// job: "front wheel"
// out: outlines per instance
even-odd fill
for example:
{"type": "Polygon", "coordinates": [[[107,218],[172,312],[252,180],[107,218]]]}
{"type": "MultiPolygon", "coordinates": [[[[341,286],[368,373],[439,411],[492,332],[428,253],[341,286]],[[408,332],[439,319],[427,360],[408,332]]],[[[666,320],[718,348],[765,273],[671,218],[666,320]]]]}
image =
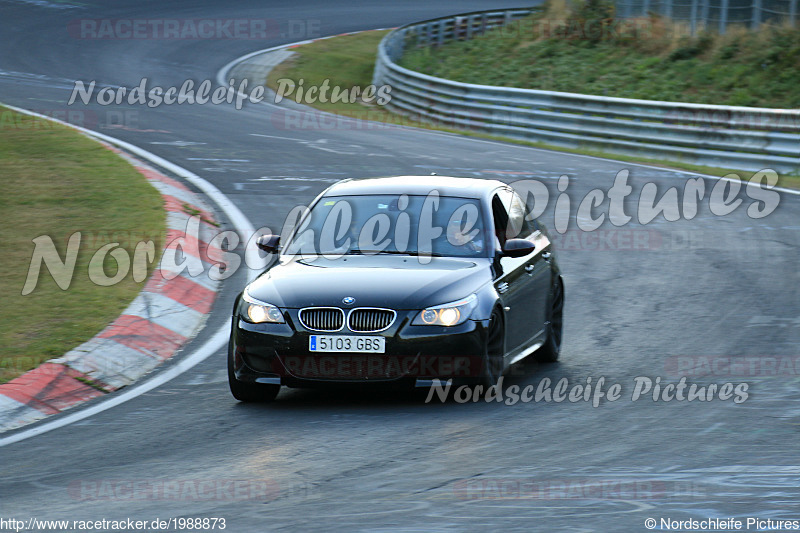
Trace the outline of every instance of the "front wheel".
{"type": "Polygon", "coordinates": [[[241,381],[236,378],[231,350],[229,350],[227,367],[228,373],[228,380],[231,393],[237,401],[252,403],[258,402],[263,403],[272,402],[277,396],[282,386],[273,384],[251,383],[241,381]]]}
{"type": "Polygon", "coordinates": [[[534,359],[538,362],[544,363],[551,362],[556,362],[559,358],[562,340],[564,295],[563,283],[560,278],[556,282],[553,294],[547,327],[547,338],[543,346],[535,352],[534,359]]]}

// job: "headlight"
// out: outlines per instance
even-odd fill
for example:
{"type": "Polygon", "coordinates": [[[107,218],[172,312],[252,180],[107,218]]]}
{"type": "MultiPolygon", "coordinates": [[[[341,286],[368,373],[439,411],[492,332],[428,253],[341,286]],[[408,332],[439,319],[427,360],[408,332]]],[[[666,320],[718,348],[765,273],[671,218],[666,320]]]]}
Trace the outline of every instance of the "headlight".
{"type": "Polygon", "coordinates": [[[252,297],[245,291],[243,295],[243,301],[241,305],[241,314],[248,320],[254,323],[284,323],[283,316],[279,308],[270,304],[256,299],[252,297]]]}
{"type": "Polygon", "coordinates": [[[457,325],[466,321],[477,305],[477,298],[474,293],[468,297],[455,302],[427,308],[421,311],[413,321],[412,325],[428,325],[451,326],[457,325]]]}

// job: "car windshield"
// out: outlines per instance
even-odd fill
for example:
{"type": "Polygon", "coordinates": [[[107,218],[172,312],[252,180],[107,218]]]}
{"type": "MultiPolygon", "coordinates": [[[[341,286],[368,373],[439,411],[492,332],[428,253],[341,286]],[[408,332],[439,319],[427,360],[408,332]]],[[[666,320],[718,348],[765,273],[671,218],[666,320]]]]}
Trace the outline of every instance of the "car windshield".
{"type": "Polygon", "coordinates": [[[424,255],[453,257],[487,257],[487,241],[484,222],[479,200],[456,197],[446,197],[434,193],[426,195],[379,195],[327,196],[320,199],[300,224],[294,237],[283,252],[292,255],[362,255],[385,254],[424,255]]]}

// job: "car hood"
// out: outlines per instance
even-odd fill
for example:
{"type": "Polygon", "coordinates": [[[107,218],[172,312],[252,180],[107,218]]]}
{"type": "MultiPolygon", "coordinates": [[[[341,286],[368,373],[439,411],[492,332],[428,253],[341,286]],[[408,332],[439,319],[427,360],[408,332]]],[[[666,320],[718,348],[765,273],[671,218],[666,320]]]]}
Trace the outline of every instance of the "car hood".
{"type": "Polygon", "coordinates": [[[268,270],[248,286],[247,291],[252,297],[285,308],[299,308],[313,306],[356,307],[382,307],[400,310],[419,309],[460,299],[476,291],[486,283],[491,282],[491,260],[483,258],[431,258],[427,264],[422,264],[418,257],[406,256],[377,255],[373,256],[347,256],[332,261],[319,256],[311,259],[287,259],[268,270]],[[343,304],[344,297],[355,297],[355,302],[349,305],[343,304]]]}

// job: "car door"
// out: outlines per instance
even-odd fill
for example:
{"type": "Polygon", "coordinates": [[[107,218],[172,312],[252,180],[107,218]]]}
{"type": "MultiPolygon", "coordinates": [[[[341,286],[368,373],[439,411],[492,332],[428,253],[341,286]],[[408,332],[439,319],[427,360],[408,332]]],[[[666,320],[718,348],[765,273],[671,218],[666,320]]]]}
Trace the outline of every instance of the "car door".
{"type": "Polygon", "coordinates": [[[545,320],[551,272],[548,262],[549,241],[536,227],[535,222],[525,220],[524,202],[511,190],[499,189],[492,202],[493,218],[500,248],[508,238],[525,238],[532,241],[536,246],[532,253],[522,257],[515,258],[502,256],[499,260],[500,273],[495,285],[506,309],[506,352],[516,352],[523,348],[535,337],[543,332],[545,320]]]}
{"type": "Polygon", "coordinates": [[[544,233],[540,230],[536,220],[526,220],[527,211],[524,203],[516,192],[512,192],[510,215],[511,223],[509,227],[513,229],[519,227],[520,231],[517,237],[527,239],[536,245],[533,253],[529,256],[524,268],[529,278],[527,286],[527,297],[531,314],[529,325],[531,333],[527,340],[534,337],[545,329],[545,324],[548,319],[549,305],[549,295],[552,284],[552,270],[550,262],[552,244],[544,233]]]}

